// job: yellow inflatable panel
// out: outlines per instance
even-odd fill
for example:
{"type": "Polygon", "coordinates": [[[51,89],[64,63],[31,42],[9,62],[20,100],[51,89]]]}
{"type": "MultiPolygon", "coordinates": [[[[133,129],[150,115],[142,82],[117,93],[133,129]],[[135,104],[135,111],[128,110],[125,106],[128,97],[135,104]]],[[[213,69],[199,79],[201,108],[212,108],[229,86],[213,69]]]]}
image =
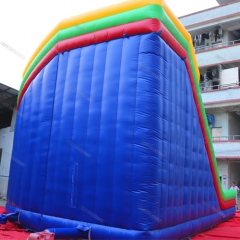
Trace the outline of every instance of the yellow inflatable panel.
{"type": "Polygon", "coordinates": [[[195,58],[194,50],[192,46],[191,36],[186,30],[179,20],[174,15],[167,5],[163,0],[128,0],[121,3],[116,4],[106,7],[73,17],[66,19],[62,21],[48,34],[35,51],[28,62],[25,68],[23,73],[23,77],[32,62],[40,51],[55,34],[60,30],[67,28],[84,23],[102,18],[120,13],[128,11],[148,5],[155,4],[162,6],[165,11],[169,17],[187,41],[191,46],[191,50],[195,67],[197,71],[198,77],[199,79],[199,74],[197,62],[195,58]]]}

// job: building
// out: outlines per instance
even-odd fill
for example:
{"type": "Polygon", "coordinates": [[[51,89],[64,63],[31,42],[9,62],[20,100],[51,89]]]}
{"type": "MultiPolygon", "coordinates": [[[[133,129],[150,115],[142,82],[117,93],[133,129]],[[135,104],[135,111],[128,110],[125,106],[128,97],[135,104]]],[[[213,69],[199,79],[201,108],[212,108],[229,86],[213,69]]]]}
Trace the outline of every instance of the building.
{"type": "Polygon", "coordinates": [[[240,83],[239,79],[240,59],[240,0],[235,1],[227,0],[218,0],[219,6],[184,16],[179,18],[182,23],[189,32],[191,34],[201,75],[200,84],[204,104],[212,136],[213,143],[218,164],[220,177],[223,189],[229,189],[233,180],[240,188],[240,83]]]}
{"type": "Polygon", "coordinates": [[[5,197],[7,192],[8,181],[10,166],[12,150],[14,133],[14,129],[16,116],[16,106],[18,91],[12,88],[2,84],[0,84],[0,197],[5,197]]]}

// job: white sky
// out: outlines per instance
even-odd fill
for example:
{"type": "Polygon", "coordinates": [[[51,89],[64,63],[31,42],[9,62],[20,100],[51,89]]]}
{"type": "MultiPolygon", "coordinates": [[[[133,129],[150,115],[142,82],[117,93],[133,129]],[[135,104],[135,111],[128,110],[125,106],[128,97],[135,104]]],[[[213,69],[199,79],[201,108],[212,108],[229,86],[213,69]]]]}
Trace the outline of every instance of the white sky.
{"type": "MultiPolygon", "coordinates": [[[[42,40],[53,28],[58,22],[66,18],[71,17],[98,8],[120,2],[123,0],[72,0],[20,0],[0,0],[0,82],[14,88],[19,89],[22,78],[22,72],[33,52],[42,40]],[[25,57],[25,60],[13,53],[1,44],[3,42],[25,57]]],[[[165,0],[177,17],[219,5],[216,1],[217,0],[165,0]]]]}

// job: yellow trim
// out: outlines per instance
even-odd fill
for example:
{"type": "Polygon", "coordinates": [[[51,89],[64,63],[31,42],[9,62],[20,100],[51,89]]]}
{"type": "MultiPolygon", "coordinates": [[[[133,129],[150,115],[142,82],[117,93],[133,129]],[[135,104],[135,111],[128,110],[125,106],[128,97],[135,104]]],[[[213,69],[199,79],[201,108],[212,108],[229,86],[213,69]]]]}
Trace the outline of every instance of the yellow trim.
{"type": "Polygon", "coordinates": [[[193,56],[194,66],[199,77],[199,72],[197,63],[192,45],[192,41],[190,35],[181,23],[175,16],[164,1],[165,0],[128,0],[121,3],[115,4],[108,7],[103,8],[86,13],[73,17],[63,20],[47,35],[34,52],[27,64],[25,68],[23,73],[23,77],[32,62],[41,50],[59,30],[60,30],[84,23],[102,18],[131,10],[142,7],[147,5],[156,4],[162,6],[165,11],[169,17],[182,34],[186,40],[190,43],[192,56],[193,56]]]}

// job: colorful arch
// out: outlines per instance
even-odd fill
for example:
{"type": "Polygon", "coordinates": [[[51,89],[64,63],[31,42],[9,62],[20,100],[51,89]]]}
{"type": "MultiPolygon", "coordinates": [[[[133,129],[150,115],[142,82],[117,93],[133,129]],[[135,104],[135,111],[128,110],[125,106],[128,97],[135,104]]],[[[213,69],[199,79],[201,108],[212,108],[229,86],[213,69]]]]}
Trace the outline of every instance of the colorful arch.
{"type": "MultiPolygon", "coordinates": [[[[178,19],[175,16],[163,0],[143,0],[139,1],[135,0],[129,0],[122,3],[116,4],[108,7],[97,10],[91,12],[67,19],[62,21],[49,33],[36,50],[29,61],[24,70],[23,74],[24,76],[31,63],[41,50],[58,31],[64,29],[68,28],[72,26],[77,25],[96,20],[117,14],[130,11],[139,8],[153,4],[158,5],[164,9],[168,16],[187,41],[190,42],[192,41],[189,34],[178,19]]],[[[197,70],[197,62],[194,56],[194,51],[195,50],[191,49],[191,53],[193,57],[194,64],[197,70]]],[[[199,72],[197,72],[197,76],[199,79],[199,72]]]]}
{"type": "Polygon", "coordinates": [[[109,14],[107,8],[104,12],[107,17],[100,19],[101,13],[96,15],[94,11],[89,13],[88,17],[82,16],[76,17],[60,22],[58,26],[50,33],[40,45],[35,52],[28,63],[24,71],[23,75],[23,80],[20,88],[20,92],[26,80],[30,73],[43,56],[59,41],[65,39],[69,38],[86,33],[92,32],[121,24],[123,24],[149,18],[156,18],[163,22],[171,33],[176,37],[188,52],[189,56],[191,60],[192,67],[192,71],[196,74],[196,78],[199,79],[199,73],[196,60],[194,53],[194,49],[188,49],[190,43],[191,45],[191,38],[178,19],[172,14],[170,10],[165,3],[163,5],[163,1],[152,1],[152,4],[146,1],[132,1],[131,0],[120,4],[114,5],[109,9],[109,14]],[[110,15],[111,11],[115,12],[115,15],[110,15]],[[87,22],[86,19],[91,19],[91,22],[87,22]],[[121,9],[129,9],[125,12],[121,9]],[[115,10],[119,9],[120,11],[115,10]],[[85,19],[85,22],[82,20],[85,19]],[[136,5],[132,3],[136,3],[136,5]]]}

